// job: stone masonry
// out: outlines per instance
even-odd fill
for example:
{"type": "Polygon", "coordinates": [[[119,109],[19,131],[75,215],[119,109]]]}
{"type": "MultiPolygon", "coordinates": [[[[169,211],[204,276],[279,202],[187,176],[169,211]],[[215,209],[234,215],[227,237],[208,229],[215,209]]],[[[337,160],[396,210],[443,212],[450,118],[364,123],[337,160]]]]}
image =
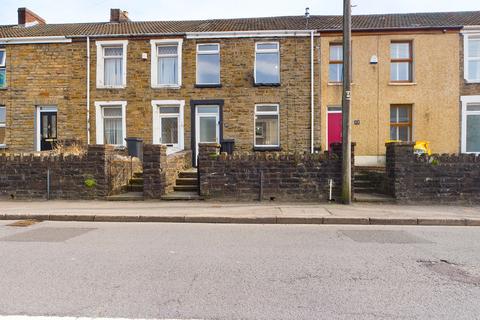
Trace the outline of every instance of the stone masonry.
{"type": "Polygon", "coordinates": [[[96,145],[90,145],[85,155],[55,155],[46,153],[14,154],[6,154],[0,155],[0,196],[12,199],[102,199],[114,193],[118,192],[120,187],[127,184],[131,174],[131,161],[125,158],[121,160],[116,154],[112,146],[96,145]],[[87,186],[88,182],[93,182],[92,186],[87,186]]]}
{"type": "Polygon", "coordinates": [[[410,143],[388,143],[386,153],[387,157],[386,168],[389,191],[398,201],[414,203],[420,202],[435,203],[480,203],[480,156],[470,155],[451,155],[415,156],[414,151],[414,145],[410,143]]]}
{"type": "Polygon", "coordinates": [[[220,153],[220,146],[216,144],[200,144],[199,165],[200,193],[207,199],[259,200],[272,200],[325,201],[329,200],[329,193],[330,179],[333,183],[332,196],[333,200],[339,200],[341,193],[341,175],[342,161],[340,144],[333,144],[332,153],[314,154],[302,153],[268,152],[242,152],[231,155],[220,153]]]}

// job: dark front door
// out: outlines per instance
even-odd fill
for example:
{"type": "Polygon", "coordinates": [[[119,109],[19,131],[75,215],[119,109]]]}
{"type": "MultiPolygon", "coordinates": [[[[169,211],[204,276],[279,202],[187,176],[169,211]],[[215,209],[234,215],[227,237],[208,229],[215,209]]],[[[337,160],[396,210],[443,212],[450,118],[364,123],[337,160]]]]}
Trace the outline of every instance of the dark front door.
{"type": "Polygon", "coordinates": [[[41,151],[52,150],[57,140],[57,112],[41,112],[40,127],[40,143],[41,151]]]}

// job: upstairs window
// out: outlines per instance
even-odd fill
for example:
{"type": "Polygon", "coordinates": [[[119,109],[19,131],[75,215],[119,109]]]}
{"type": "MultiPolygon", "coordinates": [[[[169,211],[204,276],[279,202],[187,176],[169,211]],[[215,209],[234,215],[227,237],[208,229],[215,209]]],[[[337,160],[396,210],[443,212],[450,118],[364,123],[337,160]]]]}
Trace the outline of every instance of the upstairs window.
{"type": "Polygon", "coordinates": [[[280,147],[279,136],[279,105],[255,105],[255,140],[254,147],[280,147]]]}
{"type": "Polygon", "coordinates": [[[220,44],[197,44],[197,84],[202,85],[220,85],[220,44]]]}
{"type": "Polygon", "coordinates": [[[0,106],[0,148],[5,147],[6,145],[6,107],[4,106],[0,106]]]}
{"type": "Polygon", "coordinates": [[[255,74],[254,76],[255,84],[280,84],[280,62],[279,43],[276,42],[255,43],[255,74]]]}
{"type": "Polygon", "coordinates": [[[390,78],[391,82],[412,82],[413,77],[412,76],[413,55],[412,52],[412,42],[409,41],[399,42],[396,41],[391,43],[390,47],[391,59],[391,76],[390,78]]]}
{"type": "Polygon", "coordinates": [[[126,88],[126,50],[128,41],[97,41],[97,88],[126,88]]]}
{"type": "Polygon", "coordinates": [[[480,82],[480,35],[466,35],[465,38],[465,79],[469,82],[480,82]]]}
{"type": "Polygon", "coordinates": [[[412,141],[412,105],[392,105],[390,111],[390,139],[399,141],[408,142],[412,141]]]}
{"type": "Polygon", "coordinates": [[[181,78],[182,72],[182,39],[172,40],[151,40],[152,52],[152,69],[151,84],[153,88],[172,87],[180,87],[182,82],[181,78]]]}
{"type": "Polygon", "coordinates": [[[0,49],[0,88],[5,88],[6,86],[6,52],[4,49],[0,49]]]}
{"type": "Polygon", "coordinates": [[[340,44],[330,44],[329,63],[329,82],[338,83],[342,82],[343,78],[343,46],[340,44]]]}

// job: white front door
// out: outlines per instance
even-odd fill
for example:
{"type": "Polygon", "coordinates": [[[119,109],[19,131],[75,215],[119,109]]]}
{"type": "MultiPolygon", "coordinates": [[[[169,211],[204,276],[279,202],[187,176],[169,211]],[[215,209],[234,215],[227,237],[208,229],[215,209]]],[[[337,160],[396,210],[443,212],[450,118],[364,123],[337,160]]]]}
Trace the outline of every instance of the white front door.
{"type": "Polygon", "coordinates": [[[196,120],[195,124],[196,130],[196,154],[198,157],[199,147],[198,149],[199,143],[220,143],[219,120],[219,105],[196,105],[196,120]]]}

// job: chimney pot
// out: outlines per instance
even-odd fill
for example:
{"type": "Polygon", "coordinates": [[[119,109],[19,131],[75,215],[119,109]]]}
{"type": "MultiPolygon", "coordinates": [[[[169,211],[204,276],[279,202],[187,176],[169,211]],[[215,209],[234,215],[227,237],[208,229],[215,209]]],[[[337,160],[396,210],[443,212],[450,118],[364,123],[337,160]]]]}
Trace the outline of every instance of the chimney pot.
{"type": "Polygon", "coordinates": [[[18,8],[18,24],[21,25],[29,25],[29,24],[33,25],[38,24],[42,25],[46,24],[46,21],[41,17],[32,11],[24,7],[22,8],[18,8]]]}

